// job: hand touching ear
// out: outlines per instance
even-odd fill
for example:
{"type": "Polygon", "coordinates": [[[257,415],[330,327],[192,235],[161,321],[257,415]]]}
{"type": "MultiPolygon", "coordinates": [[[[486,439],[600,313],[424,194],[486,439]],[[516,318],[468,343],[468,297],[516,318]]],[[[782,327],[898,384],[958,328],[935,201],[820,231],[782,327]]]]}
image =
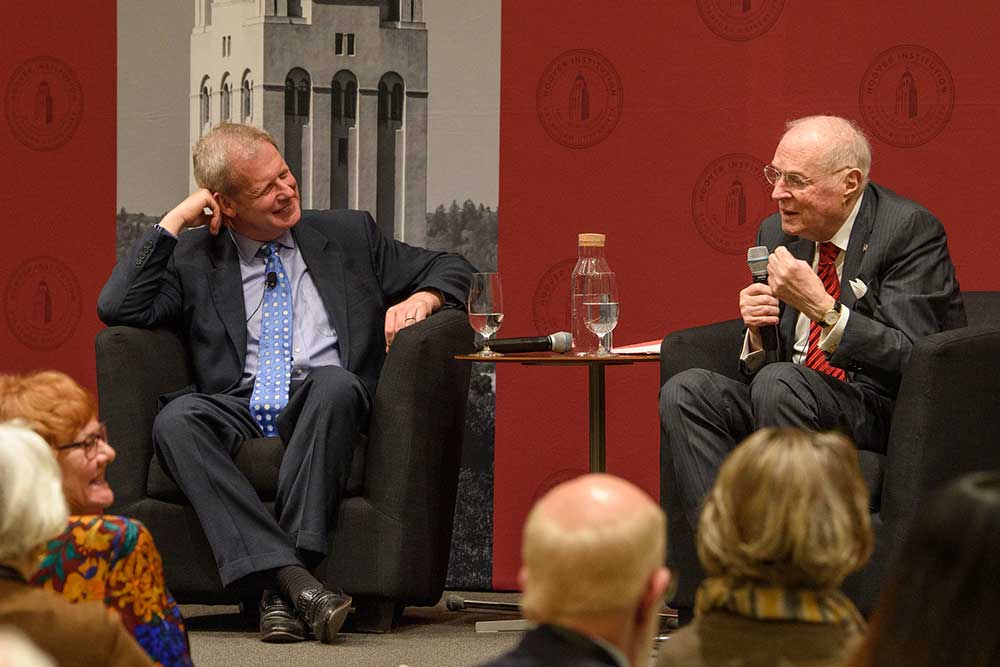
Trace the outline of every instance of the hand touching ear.
{"type": "Polygon", "coordinates": [[[160,220],[160,226],[177,236],[182,229],[208,225],[212,234],[218,234],[223,222],[223,214],[216,195],[203,188],[192,193],[160,220]]]}

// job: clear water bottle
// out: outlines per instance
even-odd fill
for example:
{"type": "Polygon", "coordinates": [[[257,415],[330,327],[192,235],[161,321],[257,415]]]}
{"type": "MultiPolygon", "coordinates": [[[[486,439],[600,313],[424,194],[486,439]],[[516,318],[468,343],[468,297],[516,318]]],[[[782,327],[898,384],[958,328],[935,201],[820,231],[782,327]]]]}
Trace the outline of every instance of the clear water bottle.
{"type": "MultiPolygon", "coordinates": [[[[571,323],[573,343],[572,354],[583,355],[596,353],[598,346],[598,337],[587,329],[585,321],[585,313],[582,305],[584,293],[584,277],[589,274],[609,272],[610,268],[605,258],[605,235],[596,233],[583,233],[578,235],[578,260],[571,276],[571,323]]],[[[608,344],[610,349],[611,343],[609,339],[608,344]]]]}

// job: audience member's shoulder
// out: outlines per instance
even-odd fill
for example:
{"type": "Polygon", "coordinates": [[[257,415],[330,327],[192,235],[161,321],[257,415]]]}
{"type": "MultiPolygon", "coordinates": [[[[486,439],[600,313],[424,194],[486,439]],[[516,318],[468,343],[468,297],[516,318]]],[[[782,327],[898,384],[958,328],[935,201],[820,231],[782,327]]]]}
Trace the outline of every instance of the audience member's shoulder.
{"type": "Polygon", "coordinates": [[[62,596],[51,591],[33,586],[18,586],[16,590],[11,591],[5,594],[0,610],[0,621],[29,626],[37,625],[44,628],[58,629],[59,634],[66,636],[91,626],[97,628],[116,623],[116,618],[111,616],[101,602],[71,603],[62,596]]]}
{"type": "Polygon", "coordinates": [[[117,615],[99,602],[71,603],[58,594],[40,588],[24,587],[5,598],[0,606],[0,622],[18,627],[44,650],[54,656],[60,664],[99,665],[107,664],[124,665],[151,665],[147,656],[124,629],[117,615]]]}
{"type": "Polygon", "coordinates": [[[857,635],[838,625],[772,621],[757,621],[724,612],[709,612],[671,635],[661,646],[656,667],[720,667],[724,665],[740,667],[769,667],[775,664],[790,664],[813,667],[834,667],[841,664],[844,657],[857,639],[857,635]]]}

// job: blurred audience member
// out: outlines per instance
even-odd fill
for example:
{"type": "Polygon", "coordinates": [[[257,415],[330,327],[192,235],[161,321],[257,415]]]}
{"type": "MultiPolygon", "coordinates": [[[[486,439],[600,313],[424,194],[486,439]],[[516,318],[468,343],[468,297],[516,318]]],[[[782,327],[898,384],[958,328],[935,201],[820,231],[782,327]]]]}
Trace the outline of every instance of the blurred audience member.
{"type": "Polygon", "coordinates": [[[0,627],[0,667],[56,667],[55,661],[48,655],[40,649],[22,632],[11,626],[0,627]]]}
{"type": "Polygon", "coordinates": [[[658,667],[809,665],[813,667],[841,664],[864,630],[864,621],[854,605],[837,589],[845,577],[866,563],[873,546],[866,489],[853,445],[844,437],[833,433],[812,433],[789,428],[763,429],[744,440],[725,461],[702,511],[697,537],[698,554],[708,576],[697,592],[694,623],[672,634],[661,646],[658,667]]]}
{"type": "Polygon", "coordinates": [[[487,664],[491,667],[574,666],[584,667],[641,665],[648,661],[669,575],[665,567],[666,525],[662,510],[643,491],[624,480],[605,474],[589,474],[559,485],[544,496],[529,513],[524,530],[519,582],[523,592],[521,607],[527,617],[541,625],[526,633],[520,644],[510,652],[487,664]]]}
{"type": "Polygon", "coordinates": [[[62,487],[71,516],[59,535],[47,543],[47,550],[33,582],[63,595],[68,601],[100,601],[120,614],[125,627],[154,660],[165,667],[186,667],[192,664],[182,615],[165,585],[161,557],[148,530],[141,523],[121,516],[101,515],[115,498],[105,476],[106,467],[115,459],[115,451],[108,442],[104,425],[98,422],[96,404],[92,396],[69,376],[58,371],[44,371],[23,375],[0,375],[0,420],[16,418],[23,419],[50,444],[61,470],[62,487]]]}
{"type": "Polygon", "coordinates": [[[970,473],[950,483],[933,494],[922,507],[892,566],[866,639],[852,662],[852,667],[1000,667],[1000,471],[970,473]]]}
{"type": "Polygon", "coordinates": [[[126,666],[146,667],[152,664],[148,656],[119,622],[117,616],[96,603],[72,604],[57,594],[31,585],[29,581],[45,551],[45,544],[65,528],[68,514],[61,486],[60,469],[45,442],[29,429],[15,424],[0,424],[0,624],[15,626],[61,665],[126,666]]]}

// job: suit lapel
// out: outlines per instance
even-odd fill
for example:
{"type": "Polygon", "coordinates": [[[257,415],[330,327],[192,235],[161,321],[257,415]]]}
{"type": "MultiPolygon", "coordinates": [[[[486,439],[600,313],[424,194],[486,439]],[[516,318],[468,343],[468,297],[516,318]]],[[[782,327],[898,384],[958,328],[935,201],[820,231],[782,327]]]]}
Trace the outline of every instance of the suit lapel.
{"type": "Polygon", "coordinates": [[[856,299],[853,289],[849,286],[849,281],[858,277],[861,264],[868,247],[868,240],[872,232],[876,209],[875,192],[869,185],[866,190],[852,229],[845,257],[841,279],[841,303],[850,308],[854,305],[856,299]]]}
{"type": "Polygon", "coordinates": [[[304,261],[323,302],[339,341],[339,354],[343,368],[349,368],[350,358],[349,319],[347,307],[347,292],[343,266],[343,256],[336,244],[327,237],[311,227],[301,222],[292,228],[292,232],[304,261]]]}
{"type": "Polygon", "coordinates": [[[242,369],[245,361],[247,342],[246,319],[241,275],[236,247],[228,233],[221,233],[211,238],[210,257],[213,267],[210,272],[209,284],[214,305],[229,337],[235,348],[239,361],[239,368],[242,369]]]}

